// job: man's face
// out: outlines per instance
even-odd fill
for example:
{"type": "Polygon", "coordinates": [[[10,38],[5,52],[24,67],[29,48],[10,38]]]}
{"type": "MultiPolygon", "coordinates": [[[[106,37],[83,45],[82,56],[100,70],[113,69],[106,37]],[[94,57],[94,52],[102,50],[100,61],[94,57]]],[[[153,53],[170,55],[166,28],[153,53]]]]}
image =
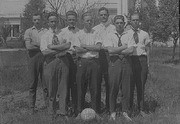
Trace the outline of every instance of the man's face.
{"type": "Polygon", "coordinates": [[[49,19],[49,27],[53,29],[55,29],[56,28],[58,24],[58,20],[56,16],[50,16],[49,19]]]}
{"type": "Polygon", "coordinates": [[[117,31],[123,31],[124,30],[124,26],[125,22],[121,19],[116,19],[116,21],[114,23],[115,26],[117,31]]]}
{"type": "Polygon", "coordinates": [[[84,16],[84,21],[83,19],[84,25],[84,27],[87,29],[91,29],[93,25],[93,21],[92,16],[88,15],[86,16],[84,16]]]}
{"type": "Polygon", "coordinates": [[[99,12],[100,21],[103,23],[106,23],[108,20],[109,15],[106,10],[103,10],[99,12]]]}
{"type": "Polygon", "coordinates": [[[139,21],[139,15],[137,14],[135,14],[131,16],[131,24],[134,29],[138,29],[139,27],[140,22],[139,21]]]}
{"type": "Polygon", "coordinates": [[[33,20],[34,26],[40,26],[40,23],[41,19],[40,15],[35,15],[37,16],[33,16],[33,20]]]}
{"type": "Polygon", "coordinates": [[[76,24],[77,19],[75,15],[68,15],[67,18],[68,25],[71,27],[74,27],[76,24]]]}

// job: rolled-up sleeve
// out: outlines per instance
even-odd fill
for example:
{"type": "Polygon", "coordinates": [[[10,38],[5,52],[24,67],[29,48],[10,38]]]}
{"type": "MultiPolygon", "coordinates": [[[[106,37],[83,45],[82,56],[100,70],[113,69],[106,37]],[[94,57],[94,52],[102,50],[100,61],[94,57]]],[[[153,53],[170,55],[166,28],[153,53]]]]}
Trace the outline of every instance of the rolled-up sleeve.
{"type": "Polygon", "coordinates": [[[30,29],[27,29],[25,32],[24,37],[25,42],[27,40],[31,40],[31,38],[30,34],[31,36],[30,29]]]}
{"type": "Polygon", "coordinates": [[[144,44],[147,45],[149,45],[151,41],[150,38],[149,34],[147,33],[146,32],[144,44]]]}

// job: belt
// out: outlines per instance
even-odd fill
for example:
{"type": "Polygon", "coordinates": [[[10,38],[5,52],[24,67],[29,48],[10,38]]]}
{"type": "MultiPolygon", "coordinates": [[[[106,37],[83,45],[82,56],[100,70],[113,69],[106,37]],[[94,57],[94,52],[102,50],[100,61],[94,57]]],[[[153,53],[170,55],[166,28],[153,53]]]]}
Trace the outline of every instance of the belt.
{"type": "Polygon", "coordinates": [[[41,52],[41,50],[39,49],[28,49],[28,52],[41,52]]]}
{"type": "Polygon", "coordinates": [[[147,57],[147,55],[132,55],[132,57],[147,57]]]}

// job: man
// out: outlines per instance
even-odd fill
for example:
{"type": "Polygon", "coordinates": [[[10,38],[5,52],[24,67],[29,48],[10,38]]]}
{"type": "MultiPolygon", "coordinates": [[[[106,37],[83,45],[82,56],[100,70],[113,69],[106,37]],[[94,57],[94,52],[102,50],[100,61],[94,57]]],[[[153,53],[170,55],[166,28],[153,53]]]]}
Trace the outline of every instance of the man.
{"type": "MultiPolygon", "coordinates": [[[[101,8],[100,8],[98,12],[100,21],[100,24],[96,26],[93,28],[95,31],[98,37],[98,40],[101,42],[103,42],[107,39],[105,38],[110,32],[114,32],[115,30],[115,29],[114,25],[110,24],[108,21],[109,16],[109,12],[107,8],[103,7],[101,8]]],[[[104,78],[106,90],[106,112],[110,111],[109,110],[109,98],[108,94],[109,90],[108,85],[108,64],[107,59],[108,53],[103,49],[101,49],[99,53],[100,64],[101,66],[100,65],[101,75],[101,81],[102,83],[102,78],[104,78]]]]}
{"type": "Polygon", "coordinates": [[[79,40],[77,36],[78,36],[79,29],[76,27],[77,19],[77,13],[73,11],[69,11],[66,13],[66,17],[68,25],[67,27],[62,29],[62,31],[59,35],[60,40],[66,40],[67,42],[71,42],[71,46],[71,47],[67,53],[67,55],[69,62],[69,75],[68,92],[68,96],[67,100],[68,104],[71,104],[72,109],[73,109],[71,114],[75,114],[76,105],[77,99],[77,94],[75,80],[76,82],[76,66],[75,62],[76,60],[76,56],[74,50],[74,48],[72,46],[74,46],[78,41],[79,40]]]}
{"type": "Polygon", "coordinates": [[[132,56],[131,57],[133,65],[132,64],[133,76],[133,80],[131,86],[131,108],[133,105],[133,99],[134,91],[135,85],[137,90],[137,95],[138,109],[140,112],[140,113],[142,116],[145,115],[144,110],[144,94],[145,84],[147,79],[148,69],[148,62],[147,58],[149,52],[150,40],[148,33],[140,29],[139,26],[140,21],[139,18],[139,14],[136,13],[131,15],[131,23],[132,29],[129,30],[129,33],[131,33],[131,36],[133,40],[134,40],[137,45],[136,49],[134,51],[132,56]]]}
{"type": "Polygon", "coordinates": [[[66,106],[68,105],[66,104],[67,94],[68,79],[69,73],[69,63],[66,54],[66,50],[68,50],[69,49],[71,44],[68,42],[64,41],[60,41],[57,35],[59,34],[60,30],[57,29],[58,22],[58,18],[57,14],[52,12],[52,13],[49,14],[48,18],[49,26],[49,30],[43,35],[41,39],[41,43],[40,47],[42,52],[45,57],[44,67],[44,71],[43,75],[45,80],[48,91],[49,104],[48,111],[51,117],[54,117],[55,114],[62,116],[66,116],[67,114],[66,106]],[[57,111],[56,110],[55,105],[56,101],[59,101],[59,107],[57,111]]]}
{"type": "Polygon", "coordinates": [[[28,51],[29,59],[28,64],[29,68],[30,80],[29,100],[31,110],[30,114],[33,114],[34,112],[36,97],[36,93],[38,82],[39,76],[39,74],[42,81],[42,71],[43,55],[40,50],[40,38],[46,31],[46,29],[42,28],[41,21],[41,15],[39,14],[34,14],[32,18],[33,18],[33,20],[34,26],[30,28],[25,31],[24,39],[25,41],[25,45],[28,51]]]}
{"type": "Polygon", "coordinates": [[[80,29],[78,39],[79,37],[79,44],[76,45],[75,48],[78,57],[77,66],[76,82],[77,84],[77,97],[78,95],[77,107],[78,113],[82,113],[81,112],[85,107],[85,96],[87,91],[87,87],[89,86],[91,97],[91,103],[92,109],[94,109],[97,113],[99,112],[100,104],[100,97],[98,97],[100,93],[101,89],[100,91],[99,72],[99,58],[98,60],[99,55],[98,53],[100,49],[100,45],[96,45],[96,37],[97,39],[95,32],[92,28],[93,23],[93,19],[91,13],[87,12],[85,13],[84,13],[82,17],[84,25],[84,29],[81,30],[80,29]]]}
{"type": "Polygon", "coordinates": [[[109,65],[108,69],[109,83],[109,93],[110,113],[110,119],[115,120],[116,118],[116,111],[115,105],[116,107],[116,101],[119,89],[122,88],[122,109],[123,115],[127,120],[131,120],[129,116],[128,116],[130,108],[129,102],[130,100],[130,83],[132,72],[131,64],[131,60],[129,56],[129,54],[133,53],[134,48],[135,46],[135,42],[130,39],[129,36],[128,32],[124,32],[124,27],[125,23],[124,20],[124,16],[120,15],[118,15],[114,17],[114,24],[116,28],[116,31],[107,35],[107,40],[103,42],[103,46],[106,47],[107,47],[109,54],[109,65]]]}

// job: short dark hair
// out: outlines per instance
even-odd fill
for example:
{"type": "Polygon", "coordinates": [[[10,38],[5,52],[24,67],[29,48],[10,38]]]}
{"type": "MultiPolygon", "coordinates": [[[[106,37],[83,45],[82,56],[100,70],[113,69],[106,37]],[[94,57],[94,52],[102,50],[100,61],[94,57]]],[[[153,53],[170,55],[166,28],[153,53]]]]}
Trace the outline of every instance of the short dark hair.
{"type": "Polygon", "coordinates": [[[38,16],[42,17],[42,14],[37,12],[38,13],[33,13],[32,17],[33,16],[38,16]]]}
{"type": "Polygon", "coordinates": [[[109,16],[109,11],[106,7],[102,7],[98,10],[98,14],[99,13],[104,10],[106,11],[109,16]]]}
{"type": "Polygon", "coordinates": [[[130,17],[130,21],[132,17],[134,15],[138,15],[140,20],[140,13],[135,12],[131,14],[130,17]]]}
{"type": "Polygon", "coordinates": [[[69,10],[71,11],[66,12],[66,19],[67,17],[67,16],[72,15],[74,15],[77,19],[77,13],[75,11],[69,10]]]}
{"type": "Polygon", "coordinates": [[[84,14],[83,12],[81,19],[84,20],[84,17],[87,16],[92,16],[92,13],[90,12],[85,12],[84,14]]]}
{"type": "Polygon", "coordinates": [[[117,19],[121,19],[124,23],[125,19],[123,15],[116,15],[113,20],[114,23],[117,19]]]}
{"type": "Polygon", "coordinates": [[[47,19],[49,19],[49,17],[54,16],[58,18],[58,14],[55,12],[50,12],[48,15],[47,19]]]}

